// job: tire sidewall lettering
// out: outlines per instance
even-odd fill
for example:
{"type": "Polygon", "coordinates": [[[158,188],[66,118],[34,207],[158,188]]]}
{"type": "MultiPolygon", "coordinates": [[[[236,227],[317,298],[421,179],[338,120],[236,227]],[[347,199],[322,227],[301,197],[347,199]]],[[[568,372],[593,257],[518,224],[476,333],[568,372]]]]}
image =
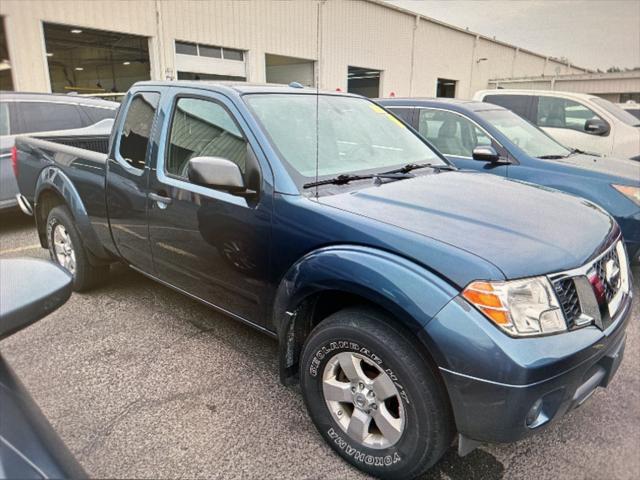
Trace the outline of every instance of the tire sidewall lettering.
{"type": "Polygon", "coordinates": [[[336,354],[344,351],[357,353],[366,357],[375,363],[391,378],[398,390],[401,397],[408,406],[411,403],[405,390],[398,377],[390,367],[386,365],[382,358],[370,349],[357,342],[349,340],[333,340],[327,342],[318,348],[313,355],[308,370],[310,376],[314,378],[318,377],[321,371],[321,367],[328,358],[336,354]]]}

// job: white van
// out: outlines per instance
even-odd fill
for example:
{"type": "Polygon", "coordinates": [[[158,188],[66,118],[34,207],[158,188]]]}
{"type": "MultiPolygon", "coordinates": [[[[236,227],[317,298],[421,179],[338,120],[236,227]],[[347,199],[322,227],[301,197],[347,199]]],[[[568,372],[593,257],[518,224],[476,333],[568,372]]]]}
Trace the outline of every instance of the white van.
{"type": "Polygon", "coordinates": [[[554,91],[497,89],[479,91],[474,96],[474,100],[496,104],[509,109],[540,127],[565,146],[601,155],[640,160],[640,120],[611,102],[593,95],[554,91]]]}

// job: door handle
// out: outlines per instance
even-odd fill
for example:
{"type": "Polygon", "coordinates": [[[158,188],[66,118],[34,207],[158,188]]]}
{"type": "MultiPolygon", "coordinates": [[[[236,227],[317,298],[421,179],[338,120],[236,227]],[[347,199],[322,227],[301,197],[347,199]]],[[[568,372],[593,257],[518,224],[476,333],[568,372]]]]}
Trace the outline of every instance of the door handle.
{"type": "Polygon", "coordinates": [[[149,193],[148,196],[149,199],[155,202],[160,209],[165,209],[172,202],[172,198],[170,197],[159,194],[153,193],[149,193]]]}

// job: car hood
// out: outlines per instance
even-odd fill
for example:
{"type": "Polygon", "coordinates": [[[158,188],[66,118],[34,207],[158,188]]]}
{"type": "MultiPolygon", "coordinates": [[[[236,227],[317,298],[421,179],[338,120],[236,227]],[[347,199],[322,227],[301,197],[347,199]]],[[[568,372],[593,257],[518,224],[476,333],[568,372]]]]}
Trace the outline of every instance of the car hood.
{"type": "Polygon", "coordinates": [[[319,198],[321,203],[419,234],[433,241],[443,242],[476,255],[493,264],[503,272],[506,278],[518,278],[561,271],[581,266],[597,253],[617,230],[616,222],[600,208],[581,198],[536,186],[527,185],[492,175],[458,171],[425,175],[350,192],[319,198]]]}
{"type": "Polygon", "coordinates": [[[626,183],[640,184],[640,162],[635,160],[623,159],[612,157],[602,157],[585,154],[575,154],[562,159],[554,160],[561,164],[568,165],[591,171],[616,177],[626,183]]]}

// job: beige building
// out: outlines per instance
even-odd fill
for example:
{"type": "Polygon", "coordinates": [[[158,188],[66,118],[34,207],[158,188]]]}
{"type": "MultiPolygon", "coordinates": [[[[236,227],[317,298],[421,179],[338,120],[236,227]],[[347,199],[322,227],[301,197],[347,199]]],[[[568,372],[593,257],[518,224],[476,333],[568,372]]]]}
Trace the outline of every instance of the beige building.
{"type": "Polygon", "coordinates": [[[430,19],[376,0],[274,1],[263,0],[237,1],[154,1],[150,0],[110,1],[34,1],[1,0],[0,7],[3,28],[0,37],[0,88],[22,91],[100,93],[124,91],[135,81],[145,79],[239,79],[255,82],[287,83],[295,81],[331,90],[352,91],[371,96],[453,96],[468,99],[476,90],[488,88],[490,79],[577,73],[585,73],[584,69],[480,35],[430,19]]]}
{"type": "Polygon", "coordinates": [[[543,77],[539,76],[519,78],[497,78],[489,81],[489,88],[504,88],[538,90],[548,90],[567,91],[577,93],[593,94],[599,96],[615,103],[622,103],[630,100],[640,103],[640,69],[631,71],[598,73],[589,73],[562,75],[557,75],[550,77],[543,77]]]}

